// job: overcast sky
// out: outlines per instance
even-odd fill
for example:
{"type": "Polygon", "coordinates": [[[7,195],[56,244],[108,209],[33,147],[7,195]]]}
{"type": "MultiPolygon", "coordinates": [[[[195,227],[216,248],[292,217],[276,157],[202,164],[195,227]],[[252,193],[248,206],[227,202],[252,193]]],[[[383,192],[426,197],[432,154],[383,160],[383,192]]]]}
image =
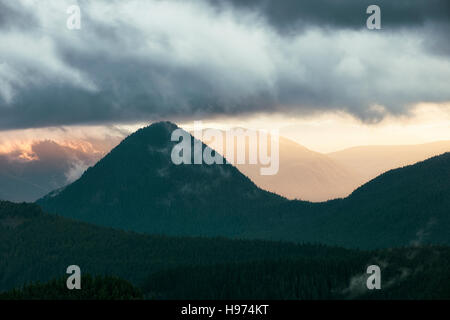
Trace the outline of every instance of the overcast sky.
{"type": "Polygon", "coordinates": [[[158,120],[171,120],[189,130],[195,120],[202,120],[205,126],[225,129],[237,126],[250,128],[279,129],[281,134],[315,151],[330,152],[358,145],[393,144],[416,144],[450,139],[450,0],[306,0],[170,0],[166,1],[136,0],[0,0],[0,199],[32,201],[52,190],[77,179],[86,168],[94,164],[126,136],[138,128],[158,120]],[[377,3],[381,9],[381,30],[368,30],[366,8],[377,3]],[[81,10],[81,30],[69,30],[66,25],[70,5],[78,5],[81,10]]]}
{"type": "Polygon", "coordinates": [[[374,1],[347,0],[335,1],[258,0],[230,1],[116,1],[106,0],[86,1],[0,0],[0,130],[81,124],[125,122],[165,119],[185,121],[218,115],[247,115],[260,112],[304,116],[330,111],[344,111],[368,123],[376,122],[389,115],[407,114],[419,102],[436,103],[450,101],[450,45],[448,39],[450,32],[450,1],[426,0],[375,1],[381,8],[382,30],[367,30],[366,25],[366,7],[374,1]],[[81,30],[66,29],[67,7],[77,3],[81,9],[81,30]]]}

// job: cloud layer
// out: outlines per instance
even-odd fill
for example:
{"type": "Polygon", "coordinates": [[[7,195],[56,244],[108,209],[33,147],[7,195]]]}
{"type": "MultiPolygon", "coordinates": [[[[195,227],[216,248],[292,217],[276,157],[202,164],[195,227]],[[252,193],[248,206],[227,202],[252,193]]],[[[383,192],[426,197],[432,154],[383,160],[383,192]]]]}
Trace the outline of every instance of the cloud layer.
{"type": "Polygon", "coordinates": [[[84,150],[61,145],[53,141],[47,140],[34,142],[31,146],[31,153],[24,155],[22,150],[17,149],[7,153],[0,153],[0,199],[6,199],[12,201],[34,201],[52,191],[74,181],[79,178],[86,168],[92,165],[101,158],[102,154],[83,151],[84,150]],[[23,158],[31,155],[32,159],[23,158]]]}
{"type": "Polygon", "coordinates": [[[448,42],[444,36],[449,24],[448,2],[443,1],[381,1],[383,30],[375,31],[365,29],[365,2],[348,0],[338,7],[333,1],[314,2],[284,1],[212,1],[78,1],[81,11],[82,30],[67,30],[66,25],[66,10],[74,1],[42,1],[22,0],[11,2],[0,1],[0,129],[36,127],[75,124],[163,119],[199,119],[216,115],[235,115],[256,112],[278,112],[297,115],[339,110],[347,112],[367,121],[376,121],[388,114],[406,114],[416,103],[450,101],[450,66],[448,42]]]}

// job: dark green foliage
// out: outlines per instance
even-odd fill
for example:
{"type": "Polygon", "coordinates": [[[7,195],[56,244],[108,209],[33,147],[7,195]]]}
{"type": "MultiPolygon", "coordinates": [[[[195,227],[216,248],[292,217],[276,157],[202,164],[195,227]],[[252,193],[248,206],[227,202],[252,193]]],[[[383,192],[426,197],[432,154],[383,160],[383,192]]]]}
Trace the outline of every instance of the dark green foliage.
{"type": "Polygon", "coordinates": [[[324,243],[348,247],[369,248],[380,248],[415,245],[431,243],[438,244],[450,244],[450,152],[410,166],[389,171],[359,188],[347,198],[319,204],[311,204],[308,208],[305,204],[297,202],[291,202],[278,209],[284,212],[283,219],[286,223],[275,224],[270,233],[276,239],[288,239],[300,241],[317,241],[324,243]],[[297,214],[307,210],[309,214],[297,214]]]}
{"type": "Polygon", "coordinates": [[[356,253],[353,258],[348,257],[340,259],[318,259],[274,260],[207,266],[182,267],[153,274],[147,281],[143,288],[147,298],[168,299],[204,299],[225,300],[236,299],[251,300],[255,299],[286,300],[334,299],[341,296],[340,292],[347,286],[352,273],[362,272],[364,264],[356,253]]]}
{"type": "Polygon", "coordinates": [[[3,295],[3,299],[23,299],[34,298],[57,299],[117,299],[139,298],[137,292],[126,283],[110,277],[120,277],[141,288],[146,298],[153,299],[370,299],[417,299],[449,299],[450,275],[450,247],[419,247],[370,251],[351,250],[320,245],[303,245],[275,242],[196,238],[174,238],[144,235],[95,226],[43,213],[37,205],[0,202],[0,291],[33,283],[22,290],[9,292],[3,295]],[[66,293],[64,280],[66,267],[73,264],[79,265],[83,274],[101,274],[106,278],[83,279],[81,293],[66,293]],[[367,265],[376,264],[382,268],[382,291],[367,291],[365,284],[367,265]],[[49,281],[55,278],[61,279],[47,284],[36,284],[37,281],[49,281]]]}
{"type": "Polygon", "coordinates": [[[135,300],[143,298],[142,293],[128,282],[116,277],[101,276],[93,277],[89,275],[83,275],[81,281],[83,287],[79,290],[68,290],[66,284],[66,278],[56,279],[43,284],[38,282],[27,285],[20,289],[14,289],[5,293],[0,293],[0,300],[135,300]]]}
{"type": "Polygon", "coordinates": [[[279,203],[287,200],[259,189],[246,177],[230,164],[216,165],[176,165],[172,163],[171,156],[172,147],[178,142],[170,142],[172,132],[178,127],[165,121],[139,130],[127,138],[92,168],[88,169],[79,180],[61,190],[47,196],[37,202],[49,213],[55,213],[100,225],[153,234],[201,236],[237,236],[243,233],[253,221],[257,214],[264,212],[264,207],[271,203],[279,203]]]}
{"type": "MultiPolygon", "coordinates": [[[[382,269],[382,290],[367,291],[357,292],[357,299],[437,299],[450,299],[450,247],[410,247],[412,248],[396,249],[378,251],[376,257],[371,263],[380,265],[382,269]]],[[[355,294],[350,294],[349,298],[355,298],[355,294]]]]}
{"type": "Polygon", "coordinates": [[[134,284],[140,284],[151,273],[182,265],[199,265],[289,257],[310,257],[346,255],[350,250],[314,245],[299,245],[288,243],[278,243],[263,241],[255,241],[195,238],[172,238],[161,236],[152,236],[94,226],[60,217],[46,214],[36,205],[0,202],[0,290],[21,286],[32,281],[46,281],[65,274],[66,268],[70,265],[79,265],[82,271],[91,274],[114,275],[130,281],[134,284]]]}
{"type": "Polygon", "coordinates": [[[450,244],[450,152],[411,166],[387,172],[357,190],[347,198],[323,203],[313,203],[287,200],[259,189],[247,178],[231,165],[174,165],[169,157],[174,143],[170,141],[171,132],[177,127],[170,123],[158,123],[138,131],[124,140],[121,144],[74,183],[38,201],[46,211],[101,225],[152,234],[160,234],[180,236],[218,236],[303,242],[317,242],[354,248],[368,249],[410,245],[423,243],[450,244]]]}
{"type": "Polygon", "coordinates": [[[204,266],[181,267],[155,273],[147,281],[143,287],[146,298],[173,299],[259,299],[292,300],[339,299],[450,299],[450,247],[421,247],[371,252],[357,252],[339,257],[306,258],[274,260],[204,266]],[[367,276],[366,271],[368,266],[374,264],[379,265],[381,269],[381,290],[368,290],[366,284],[367,276]]]}

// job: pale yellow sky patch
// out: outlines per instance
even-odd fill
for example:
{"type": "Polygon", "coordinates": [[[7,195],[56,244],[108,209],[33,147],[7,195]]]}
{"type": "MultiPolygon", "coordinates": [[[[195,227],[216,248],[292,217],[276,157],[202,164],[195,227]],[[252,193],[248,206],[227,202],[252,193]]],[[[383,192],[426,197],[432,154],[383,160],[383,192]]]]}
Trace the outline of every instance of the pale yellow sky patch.
{"type": "MultiPolygon", "coordinates": [[[[389,115],[379,123],[373,124],[368,124],[348,114],[335,112],[306,117],[292,117],[279,114],[271,115],[260,115],[249,117],[239,117],[203,121],[203,127],[210,128],[229,129],[235,127],[272,130],[278,129],[282,135],[312,150],[324,153],[332,152],[355,146],[366,145],[412,145],[444,140],[450,140],[450,103],[436,104],[429,104],[423,103],[417,105],[409,116],[395,116],[389,115]]],[[[193,129],[193,122],[179,124],[184,128],[189,130],[193,129]]]]}
{"type": "MultiPolygon", "coordinates": [[[[288,116],[281,114],[256,114],[249,116],[232,117],[209,119],[196,119],[202,122],[203,128],[215,128],[224,130],[236,127],[271,130],[278,129],[280,134],[312,150],[324,153],[332,152],[355,146],[380,145],[409,145],[446,140],[450,140],[450,102],[439,104],[418,104],[409,115],[397,116],[388,115],[385,119],[376,124],[367,124],[346,113],[325,113],[313,116],[288,116]]],[[[67,126],[43,128],[2,131],[0,135],[0,154],[8,153],[14,150],[21,150],[26,154],[30,155],[32,142],[43,140],[52,140],[62,145],[81,148],[86,151],[101,152],[107,152],[121,141],[125,136],[151,123],[141,122],[140,123],[85,126],[67,126]]],[[[183,128],[189,131],[193,129],[194,121],[177,123],[183,128]]]]}

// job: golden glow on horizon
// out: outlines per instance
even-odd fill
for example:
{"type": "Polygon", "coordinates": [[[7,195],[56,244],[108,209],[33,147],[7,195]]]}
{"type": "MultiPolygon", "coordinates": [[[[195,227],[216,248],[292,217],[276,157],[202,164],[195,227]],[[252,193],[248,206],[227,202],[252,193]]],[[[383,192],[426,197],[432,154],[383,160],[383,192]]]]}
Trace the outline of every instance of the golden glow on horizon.
{"type": "Polygon", "coordinates": [[[94,154],[105,154],[118,144],[128,133],[133,131],[134,128],[123,126],[65,126],[63,127],[56,127],[33,129],[2,131],[0,138],[0,155],[8,154],[11,158],[30,161],[37,159],[32,149],[33,144],[42,141],[48,140],[56,142],[61,146],[77,150],[83,153],[94,154]]]}
{"type": "MultiPolygon", "coordinates": [[[[317,116],[301,117],[289,117],[282,115],[260,115],[249,117],[218,119],[203,122],[203,126],[209,128],[229,129],[235,127],[240,127],[256,129],[278,129],[281,135],[294,141],[314,151],[328,153],[356,146],[379,145],[411,145],[446,140],[450,140],[450,103],[436,104],[429,104],[423,103],[417,105],[409,116],[388,116],[380,122],[375,124],[367,124],[346,113],[325,113],[317,116]]],[[[192,130],[193,122],[179,124],[187,130],[192,130]]]]}
{"type": "MultiPolygon", "coordinates": [[[[279,114],[270,115],[258,114],[252,116],[219,118],[202,120],[204,128],[228,129],[236,127],[259,129],[279,129],[280,135],[295,141],[312,150],[325,153],[332,152],[355,146],[380,145],[395,145],[418,144],[437,141],[450,140],[450,103],[436,104],[429,104],[423,103],[417,105],[409,116],[388,116],[382,121],[376,124],[366,124],[346,113],[326,113],[321,115],[296,117],[279,114]]],[[[120,142],[124,137],[149,123],[136,123],[134,124],[123,124],[88,126],[68,126],[18,130],[2,131],[0,137],[0,154],[9,154],[16,151],[16,157],[24,160],[33,160],[32,144],[37,141],[52,140],[63,146],[89,153],[106,153],[120,142]]],[[[194,121],[178,123],[183,128],[190,131],[193,127],[194,121]]]]}

